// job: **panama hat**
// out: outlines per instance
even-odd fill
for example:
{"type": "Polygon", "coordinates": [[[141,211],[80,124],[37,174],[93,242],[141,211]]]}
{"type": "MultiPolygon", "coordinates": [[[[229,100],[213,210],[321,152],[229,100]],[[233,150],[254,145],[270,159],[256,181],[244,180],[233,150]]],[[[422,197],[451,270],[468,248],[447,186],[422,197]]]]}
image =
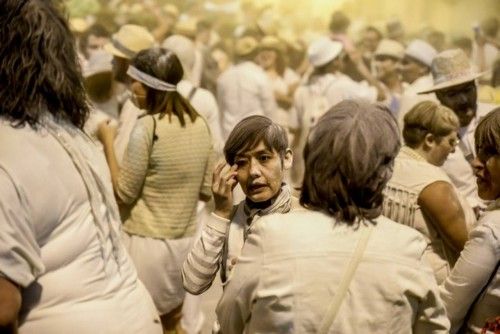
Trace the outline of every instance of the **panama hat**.
{"type": "Polygon", "coordinates": [[[476,79],[487,72],[478,73],[473,70],[468,58],[466,54],[460,49],[450,49],[442,52],[435,56],[432,62],[431,69],[433,80],[433,87],[420,92],[417,94],[424,94],[459,85],[476,79]]]}

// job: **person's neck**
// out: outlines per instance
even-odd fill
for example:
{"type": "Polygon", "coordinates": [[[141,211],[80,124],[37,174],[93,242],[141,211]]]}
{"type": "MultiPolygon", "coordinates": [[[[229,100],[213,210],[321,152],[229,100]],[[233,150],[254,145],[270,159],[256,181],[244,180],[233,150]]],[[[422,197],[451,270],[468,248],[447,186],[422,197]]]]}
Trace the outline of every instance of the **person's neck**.
{"type": "Polygon", "coordinates": [[[247,197],[246,200],[246,202],[249,208],[254,209],[260,210],[265,209],[273,205],[277,198],[281,192],[281,188],[273,197],[267,200],[260,202],[254,202],[247,197]]]}
{"type": "Polygon", "coordinates": [[[416,153],[426,160],[428,163],[433,164],[433,162],[431,161],[429,152],[426,150],[425,150],[423,146],[419,146],[421,147],[413,148],[413,149],[416,153]]]}

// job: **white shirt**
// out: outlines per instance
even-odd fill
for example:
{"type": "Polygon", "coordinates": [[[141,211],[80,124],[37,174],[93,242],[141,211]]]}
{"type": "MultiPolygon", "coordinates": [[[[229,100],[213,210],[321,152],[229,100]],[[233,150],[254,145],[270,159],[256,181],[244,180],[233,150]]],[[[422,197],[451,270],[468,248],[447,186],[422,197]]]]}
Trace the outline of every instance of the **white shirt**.
{"type": "Polygon", "coordinates": [[[398,124],[402,133],[404,125],[404,117],[414,106],[420,102],[425,101],[433,101],[439,103],[434,93],[425,94],[419,95],[418,93],[433,86],[432,74],[428,74],[417,79],[413,83],[406,85],[403,94],[400,99],[400,105],[398,115],[398,124]]]}
{"type": "Polygon", "coordinates": [[[222,134],[225,141],[235,125],[244,118],[253,115],[264,115],[271,118],[277,107],[274,99],[272,87],[270,81],[265,73],[259,66],[254,63],[249,61],[245,61],[231,67],[221,74],[217,81],[217,98],[221,112],[222,122],[222,134]]]}
{"type": "Polygon", "coordinates": [[[462,325],[469,309],[472,309],[466,326],[472,333],[479,333],[487,320],[492,320],[500,314],[500,271],[497,267],[500,257],[500,209],[492,211],[487,211],[480,220],[476,228],[470,233],[469,238],[457,262],[450,275],[441,287],[441,293],[451,324],[451,333],[456,333],[462,325]],[[481,291],[483,292],[474,305],[475,299],[481,291]]]}
{"type": "MultiPolygon", "coordinates": [[[[195,93],[191,98],[190,102],[195,109],[206,121],[210,129],[214,145],[214,148],[217,153],[222,153],[223,143],[220,126],[220,120],[219,109],[215,98],[211,92],[203,88],[197,87],[195,93]]],[[[177,86],[178,91],[184,98],[188,99],[191,92],[194,87],[192,83],[187,80],[181,80],[177,86]]]]}
{"type": "Polygon", "coordinates": [[[309,82],[298,87],[294,96],[294,105],[291,111],[289,124],[290,128],[298,130],[298,138],[294,140],[296,144],[294,148],[294,162],[291,172],[291,178],[293,186],[300,186],[302,182],[303,166],[302,152],[310,129],[320,117],[334,105],[346,99],[360,98],[365,99],[371,102],[375,102],[377,96],[377,92],[375,88],[354,81],[345,75],[338,72],[310,78],[309,82]]]}
{"type": "Polygon", "coordinates": [[[476,156],[475,147],[474,132],[482,117],[483,117],[496,107],[490,104],[478,103],[476,116],[468,126],[460,129],[461,136],[459,145],[456,147],[455,152],[450,154],[444,164],[441,168],[445,171],[459,191],[467,200],[472,208],[478,207],[479,206],[484,207],[483,201],[478,197],[477,190],[477,184],[470,161],[476,156]]]}
{"type": "Polygon", "coordinates": [[[129,97],[122,107],[118,122],[118,130],[117,135],[114,142],[114,146],[116,158],[119,164],[121,164],[129,142],[130,136],[139,116],[146,112],[137,107],[129,97]]]}
{"type": "MultiPolygon", "coordinates": [[[[100,216],[107,225],[99,224],[92,213],[87,189],[74,163],[63,146],[42,126],[36,131],[27,126],[16,129],[0,118],[0,142],[9,144],[0,146],[0,230],[0,275],[4,276],[23,287],[20,333],[77,333],[81,334],[110,333],[161,333],[161,327],[151,299],[138,279],[135,269],[122,244],[112,237],[112,231],[120,228],[121,222],[113,220],[110,208],[101,201],[100,216]]],[[[70,135],[69,145],[80,154],[89,167],[112,196],[112,188],[109,172],[102,152],[81,132],[72,126],[58,124],[59,129],[70,135]]]]}

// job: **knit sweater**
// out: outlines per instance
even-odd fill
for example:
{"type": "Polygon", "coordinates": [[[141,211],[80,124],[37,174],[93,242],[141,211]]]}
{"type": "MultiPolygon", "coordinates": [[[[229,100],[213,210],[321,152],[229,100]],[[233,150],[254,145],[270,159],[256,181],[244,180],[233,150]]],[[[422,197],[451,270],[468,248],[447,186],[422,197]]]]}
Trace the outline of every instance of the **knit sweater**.
{"type": "Polygon", "coordinates": [[[210,133],[206,124],[202,117],[198,117],[193,124],[187,117],[185,127],[181,126],[179,119],[175,116],[161,118],[157,115],[140,118],[131,134],[120,173],[117,192],[118,196],[122,201],[130,206],[130,216],[125,220],[123,228],[127,233],[146,237],[168,239],[175,239],[187,237],[194,235],[196,228],[196,207],[200,194],[210,196],[211,156],[212,149],[210,133]],[[152,140],[155,133],[156,139],[152,140]]]}

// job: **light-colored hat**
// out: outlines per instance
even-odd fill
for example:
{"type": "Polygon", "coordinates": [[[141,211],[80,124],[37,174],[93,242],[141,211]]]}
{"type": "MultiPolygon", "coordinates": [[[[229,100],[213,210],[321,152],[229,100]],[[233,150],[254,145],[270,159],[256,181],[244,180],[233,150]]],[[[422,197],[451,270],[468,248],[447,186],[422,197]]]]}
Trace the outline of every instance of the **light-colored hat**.
{"type": "Polygon", "coordinates": [[[285,46],[283,42],[278,38],[274,36],[270,35],[268,35],[261,39],[260,44],[260,48],[263,49],[268,49],[275,50],[281,53],[285,53],[285,46]]]}
{"type": "Polygon", "coordinates": [[[405,51],[404,46],[400,43],[396,41],[388,39],[383,39],[379,43],[375,52],[375,56],[390,56],[401,60],[404,56],[405,51]]]}
{"type": "Polygon", "coordinates": [[[170,50],[176,54],[180,61],[183,67],[184,73],[185,71],[185,76],[189,77],[195,62],[195,46],[193,42],[188,38],[184,36],[180,35],[172,35],[163,41],[162,47],[170,50]]]}
{"type": "Polygon", "coordinates": [[[71,30],[72,31],[78,33],[82,33],[86,31],[89,27],[89,23],[84,18],[80,18],[76,17],[75,18],[71,18],[69,21],[69,26],[71,30]]]}
{"type": "Polygon", "coordinates": [[[426,66],[431,67],[432,62],[433,58],[437,55],[437,51],[428,43],[420,39],[416,39],[411,42],[408,46],[405,51],[405,55],[418,61],[423,64],[428,65],[426,66]]]}
{"type": "Polygon", "coordinates": [[[177,22],[174,28],[174,33],[177,34],[185,36],[189,38],[193,38],[196,36],[197,26],[198,21],[196,18],[192,17],[181,17],[177,22]]]}
{"type": "Polygon", "coordinates": [[[485,74],[485,72],[479,73],[474,71],[466,54],[460,49],[453,49],[449,50],[446,50],[436,55],[432,62],[431,68],[434,84],[431,88],[420,92],[417,94],[424,94],[455,86],[472,81],[485,74]]]}
{"type": "Polygon", "coordinates": [[[321,37],[310,44],[307,51],[308,59],[312,66],[319,67],[325,65],[339,56],[343,48],[343,46],[341,42],[331,40],[329,37],[321,37]]]}
{"type": "Polygon", "coordinates": [[[258,43],[256,39],[252,37],[248,36],[246,36],[237,40],[236,42],[234,51],[237,56],[244,56],[249,54],[253,52],[257,49],[258,45],[258,43]]]}
{"type": "Polygon", "coordinates": [[[96,74],[100,73],[111,72],[112,70],[112,56],[107,52],[103,50],[98,50],[93,52],[88,60],[85,64],[83,68],[83,77],[87,78],[96,74]]]}
{"type": "Polygon", "coordinates": [[[104,46],[105,50],[113,55],[124,58],[129,59],[133,58],[139,51],[153,47],[155,44],[155,39],[147,29],[141,26],[130,24],[122,26],[117,33],[113,34],[111,38],[111,42],[104,46]]]}

